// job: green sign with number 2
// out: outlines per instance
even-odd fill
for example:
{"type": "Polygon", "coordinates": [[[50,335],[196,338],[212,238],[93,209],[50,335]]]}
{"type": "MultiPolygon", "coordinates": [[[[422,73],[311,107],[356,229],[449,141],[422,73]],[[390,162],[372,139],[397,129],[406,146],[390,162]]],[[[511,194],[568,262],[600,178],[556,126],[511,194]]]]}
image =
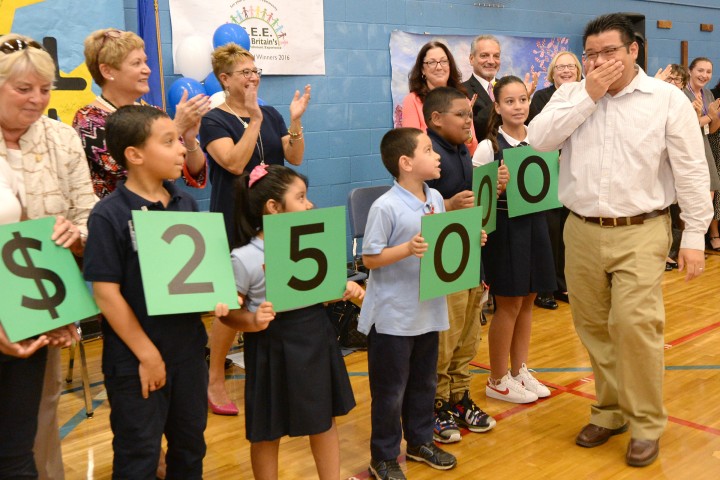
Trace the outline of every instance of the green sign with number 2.
{"type": "Polygon", "coordinates": [[[347,281],[346,252],[346,232],[345,207],[332,207],[299,212],[265,215],[263,219],[265,255],[266,299],[272,303],[275,311],[285,311],[341,298],[344,292],[347,281]]]}
{"type": "Polygon", "coordinates": [[[133,220],[147,308],[150,315],[157,315],[212,311],[219,302],[228,304],[231,309],[239,308],[223,219],[221,213],[158,211],[133,211],[133,220]]]}

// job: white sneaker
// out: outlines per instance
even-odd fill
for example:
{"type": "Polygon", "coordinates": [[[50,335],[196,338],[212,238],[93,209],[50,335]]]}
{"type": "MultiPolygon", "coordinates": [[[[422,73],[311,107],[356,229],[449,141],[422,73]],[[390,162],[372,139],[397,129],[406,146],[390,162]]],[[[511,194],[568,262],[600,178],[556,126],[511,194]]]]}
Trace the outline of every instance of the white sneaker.
{"type": "Polygon", "coordinates": [[[551,394],[550,390],[544,385],[532,376],[529,370],[524,363],[523,363],[518,375],[512,378],[524,386],[528,390],[536,394],[538,398],[544,398],[550,396],[551,394]]]}
{"type": "Polygon", "coordinates": [[[538,396],[534,393],[526,388],[512,377],[509,371],[508,373],[495,383],[490,377],[486,386],[486,396],[489,397],[513,403],[519,403],[521,404],[534,402],[538,400],[538,396]]]}

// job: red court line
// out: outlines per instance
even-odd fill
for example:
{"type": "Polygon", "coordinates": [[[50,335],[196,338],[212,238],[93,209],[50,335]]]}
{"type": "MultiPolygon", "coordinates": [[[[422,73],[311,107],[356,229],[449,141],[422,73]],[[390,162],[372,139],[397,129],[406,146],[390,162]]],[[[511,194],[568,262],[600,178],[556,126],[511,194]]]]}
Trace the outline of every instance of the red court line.
{"type": "Polygon", "coordinates": [[[666,344],[672,346],[677,346],[681,344],[696,338],[704,334],[714,330],[720,327],[720,322],[709,325],[696,331],[672,341],[666,344]]]}

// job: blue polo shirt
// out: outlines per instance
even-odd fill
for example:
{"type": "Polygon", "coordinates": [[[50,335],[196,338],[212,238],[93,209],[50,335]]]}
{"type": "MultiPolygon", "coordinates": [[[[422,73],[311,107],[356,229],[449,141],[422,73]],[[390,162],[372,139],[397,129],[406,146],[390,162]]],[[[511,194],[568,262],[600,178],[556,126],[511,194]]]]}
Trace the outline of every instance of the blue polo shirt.
{"type": "Polygon", "coordinates": [[[441,177],[427,182],[428,186],[439,191],[444,198],[448,199],[461,192],[467,190],[472,190],[472,158],[465,144],[455,145],[449,142],[443,138],[431,128],[427,128],[427,133],[432,142],[433,150],[439,154],[441,158],[441,177]]]}
{"type": "MultiPolygon", "coordinates": [[[[420,258],[413,255],[392,264],[371,270],[366,293],[360,314],[358,330],[366,335],[374,324],[378,333],[399,336],[415,336],[434,331],[443,331],[449,328],[447,305],[445,296],[422,302],[419,301],[420,273],[420,258]]],[[[426,202],[422,202],[414,195],[395,182],[392,188],[373,203],[369,212],[362,248],[364,254],[380,254],[384,248],[391,247],[407,242],[421,231],[421,217],[432,211],[439,213],[444,212],[443,199],[439,192],[425,185],[426,202]]]]}
{"type": "MultiPolygon", "coordinates": [[[[186,211],[199,211],[194,199],[174,186],[171,182],[164,182],[164,187],[172,197],[166,208],[159,202],[151,202],[127,189],[123,180],[114,192],[99,202],[93,209],[88,222],[88,237],[84,255],[84,279],[93,282],[109,282],[119,284],[122,295],[132,309],[145,332],[158,349],[166,365],[176,364],[202,353],[208,338],[199,313],[148,316],[138,256],[131,239],[129,224],[132,218],[132,211],[145,207],[149,210],[186,211]]],[[[105,375],[138,375],[138,359],[114,331],[108,321],[103,321],[102,327],[104,339],[102,370],[105,375]]]]}

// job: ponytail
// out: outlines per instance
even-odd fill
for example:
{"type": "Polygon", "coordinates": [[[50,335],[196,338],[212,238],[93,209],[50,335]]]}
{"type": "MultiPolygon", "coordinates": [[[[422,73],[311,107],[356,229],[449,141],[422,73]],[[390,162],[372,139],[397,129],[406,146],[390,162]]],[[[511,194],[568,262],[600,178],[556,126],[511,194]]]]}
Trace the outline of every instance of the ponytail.
{"type": "MultiPolygon", "coordinates": [[[[488,120],[487,128],[488,132],[486,137],[491,143],[494,153],[498,153],[499,147],[497,140],[500,125],[502,125],[502,118],[493,107],[493,111],[488,120]]],[[[495,104],[499,103],[504,87],[512,83],[519,83],[525,86],[525,83],[520,78],[511,75],[507,75],[496,82],[493,87],[493,91],[495,99],[495,104]]]]}

